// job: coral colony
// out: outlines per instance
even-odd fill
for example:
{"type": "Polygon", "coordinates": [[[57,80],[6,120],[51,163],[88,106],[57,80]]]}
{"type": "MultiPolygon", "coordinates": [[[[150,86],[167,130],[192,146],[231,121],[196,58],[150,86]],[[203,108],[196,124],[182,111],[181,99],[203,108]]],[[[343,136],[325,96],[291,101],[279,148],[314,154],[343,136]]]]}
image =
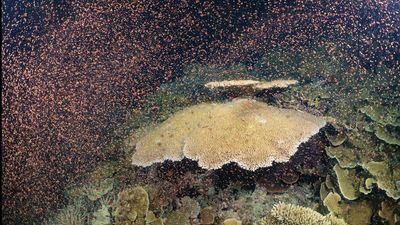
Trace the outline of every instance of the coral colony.
{"type": "Polygon", "coordinates": [[[399,44],[400,3],[394,0],[344,1],[200,1],[196,0],[138,1],[35,1],[2,1],[2,224],[187,225],[202,224],[231,225],[300,225],[309,224],[337,225],[400,224],[400,83],[399,44]]]}

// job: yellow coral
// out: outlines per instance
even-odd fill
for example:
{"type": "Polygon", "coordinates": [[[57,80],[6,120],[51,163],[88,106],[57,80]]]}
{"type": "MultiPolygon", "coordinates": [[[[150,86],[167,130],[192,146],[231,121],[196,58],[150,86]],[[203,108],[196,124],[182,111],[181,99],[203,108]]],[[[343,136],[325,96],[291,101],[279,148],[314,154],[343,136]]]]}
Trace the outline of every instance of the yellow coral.
{"type": "Polygon", "coordinates": [[[339,164],[336,164],[333,168],[336,174],[338,183],[339,183],[339,187],[342,194],[346,199],[350,200],[354,200],[358,198],[359,196],[360,179],[356,176],[356,169],[344,169],[339,166],[339,164]]]}
{"type": "Polygon", "coordinates": [[[330,192],[325,198],[323,201],[324,206],[326,206],[330,212],[336,215],[342,214],[342,210],[339,204],[339,203],[341,200],[341,198],[339,194],[332,192],[330,192]]]}
{"type": "Polygon", "coordinates": [[[306,141],[327,123],[324,119],[304,112],[288,109],[276,108],[254,100],[238,99],[224,104],[200,104],[177,113],[163,123],[159,127],[143,136],[138,142],[132,161],[134,165],[148,166],[156,162],[161,162],[167,159],[174,160],[181,160],[184,156],[194,160],[198,160],[200,166],[207,169],[216,169],[229,162],[236,162],[245,169],[254,170],[260,167],[270,166],[273,161],[280,162],[287,161],[296,151],[300,143],[306,141]]]}
{"type": "Polygon", "coordinates": [[[223,222],[223,225],[242,225],[242,222],[234,218],[227,218],[229,219],[225,219],[223,222]]]}
{"type": "Polygon", "coordinates": [[[325,205],[333,216],[344,219],[344,221],[350,225],[366,225],[370,224],[370,221],[373,213],[369,203],[366,201],[358,201],[360,202],[353,201],[348,204],[344,203],[341,203],[341,198],[339,194],[332,192],[331,191],[323,201],[324,205],[325,205]]]}
{"type": "Polygon", "coordinates": [[[396,171],[391,169],[386,161],[377,162],[373,161],[369,161],[371,162],[364,163],[363,162],[362,167],[366,170],[374,177],[379,188],[386,191],[387,196],[388,196],[396,200],[400,198],[400,190],[397,186],[396,183],[398,180],[398,176],[399,176],[396,171]]]}
{"type": "Polygon", "coordinates": [[[358,160],[357,156],[352,148],[345,147],[341,145],[342,146],[334,147],[328,147],[326,148],[326,152],[329,157],[334,158],[338,161],[339,165],[343,168],[355,168],[358,164],[358,160]]]}
{"type": "Polygon", "coordinates": [[[380,217],[386,220],[389,224],[390,225],[395,225],[400,223],[400,215],[395,212],[396,208],[400,210],[400,206],[397,204],[392,202],[386,201],[385,201],[381,203],[381,207],[378,213],[380,217]]]}
{"type": "Polygon", "coordinates": [[[118,198],[117,205],[114,212],[115,220],[115,225],[126,225],[131,224],[131,225],[144,223],[149,207],[149,198],[147,192],[141,187],[136,187],[134,188],[130,188],[122,191],[118,194],[118,198]]]}

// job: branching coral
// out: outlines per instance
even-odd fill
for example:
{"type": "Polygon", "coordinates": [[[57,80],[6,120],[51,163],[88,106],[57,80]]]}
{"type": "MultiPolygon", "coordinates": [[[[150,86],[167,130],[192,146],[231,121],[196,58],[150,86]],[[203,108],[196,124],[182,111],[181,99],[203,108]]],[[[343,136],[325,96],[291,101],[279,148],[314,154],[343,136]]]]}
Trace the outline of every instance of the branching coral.
{"type": "Polygon", "coordinates": [[[91,224],[94,225],[111,225],[111,216],[110,211],[111,205],[109,202],[112,200],[108,198],[106,198],[101,200],[101,205],[99,209],[93,213],[93,217],[91,221],[91,224]]]}
{"type": "Polygon", "coordinates": [[[53,217],[50,220],[44,221],[44,224],[49,225],[59,224],[62,225],[83,225],[87,224],[87,220],[88,218],[86,214],[87,213],[83,211],[82,206],[82,200],[78,199],[71,204],[64,208],[60,211],[53,217]]]}
{"type": "Polygon", "coordinates": [[[331,215],[327,216],[324,216],[317,212],[309,208],[293,205],[292,204],[278,203],[273,208],[270,213],[267,217],[262,219],[259,223],[261,225],[347,225],[344,221],[336,217],[331,215]]]}

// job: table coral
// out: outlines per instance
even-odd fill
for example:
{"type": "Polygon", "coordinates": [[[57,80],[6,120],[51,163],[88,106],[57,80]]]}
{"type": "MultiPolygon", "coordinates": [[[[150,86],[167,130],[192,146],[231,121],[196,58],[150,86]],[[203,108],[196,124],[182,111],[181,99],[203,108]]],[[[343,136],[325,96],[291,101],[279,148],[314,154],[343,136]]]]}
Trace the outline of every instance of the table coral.
{"type": "Polygon", "coordinates": [[[236,162],[245,169],[251,170],[272,165],[272,162],[286,162],[297,151],[297,147],[319,131],[326,123],[324,119],[304,112],[287,109],[276,108],[254,100],[238,99],[231,102],[220,104],[202,104],[188,108],[175,114],[155,129],[144,135],[138,142],[132,159],[133,165],[148,166],[156,162],[162,162],[167,159],[174,160],[180,160],[186,157],[198,161],[200,166],[207,169],[216,169],[229,162],[236,162]]]}
{"type": "Polygon", "coordinates": [[[206,87],[212,90],[223,91],[244,95],[254,95],[257,93],[275,88],[286,88],[291,85],[297,84],[299,82],[296,80],[278,80],[268,81],[246,80],[224,80],[220,81],[209,82],[205,84],[205,88],[206,87]]]}

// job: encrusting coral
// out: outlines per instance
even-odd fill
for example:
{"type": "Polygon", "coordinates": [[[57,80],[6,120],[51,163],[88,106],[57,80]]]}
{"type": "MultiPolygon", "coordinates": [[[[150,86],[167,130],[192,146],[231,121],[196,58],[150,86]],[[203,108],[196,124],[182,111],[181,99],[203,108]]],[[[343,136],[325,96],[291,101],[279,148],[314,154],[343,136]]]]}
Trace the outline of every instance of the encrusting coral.
{"type": "Polygon", "coordinates": [[[192,219],[197,218],[200,212],[200,207],[197,201],[186,196],[186,197],[182,198],[180,207],[176,210],[170,213],[166,219],[165,224],[166,225],[177,225],[175,224],[183,225],[187,225],[191,224],[190,221],[192,219]]]}
{"type": "Polygon", "coordinates": [[[372,209],[370,205],[367,201],[352,201],[349,203],[342,203],[340,195],[334,192],[330,192],[323,200],[323,204],[327,207],[331,214],[339,218],[343,218],[345,222],[351,225],[366,225],[370,224],[371,218],[373,213],[372,209]]]}
{"type": "Polygon", "coordinates": [[[359,194],[359,189],[361,181],[360,180],[357,176],[356,173],[356,169],[344,169],[339,166],[339,164],[336,164],[333,168],[336,174],[338,183],[339,183],[339,187],[342,194],[346,199],[350,200],[354,200],[358,198],[360,193],[359,194]]]}
{"type": "Polygon", "coordinates": [[[357,156],[353,150],[352,148],[349,148],[341,145],[337,147],[327,147],[326,150],[327,155],[331,157],[336,159],[341,167],[344,168],[355,168],[358,164],[358,160],[357,156]]]}
{"type": "Polygon", "coordinates": [[[372,104],[374,105],[369,105],[364,107],[360,109],[360,111],[367,115],[374,121],[384,125],[400,126],[400,111],[398,107],[394,106],[384,106],[380,104],[372,104]]]}
{"type": "Polygon", "coordinates": [[[136,188],[131,188],[121,191],[118,195],[118,199],[117,204],[114,210],[115,223],[116,225],[143,224],[145,223],[145,218],[147,214],[149,207],[149,198],[147,192],[141,187],[134,187],[136,188]]]}
{"type": "Polygon", "coordinates": [[[207,207],[203,209],[202,209],[200,213],[200,224],[208,225],[209,224],[214,224],[215,216],[215,214],[212,208],[211,207],[207,207]]]}
{"type": "MultiPolygon", "coordinates": [[[[367,195],[372,192],[373,184],[376,184],[378,188],[384,190],[387,196],[397,200],[400,198],[400,167],[398,166],[397,157],[391,157],[384,152],[390,152],[396,156],[396,141],[395,136],[382,135],[378,129],[388,129],[396,124],[397,119],[394,109],[389,110],[390,113],[383,114],[382,109],[373,108],[371,105],[370,107],[364,107],[363,112],[369,112],[368,116],[376,122],[372,122],[372,127],[367,126],[368,132],[365,131],[365,126],[366,121],[362,120],[360,124],[364,127],[364,130],[353,129],[345,135],[349,138],[340,145],[336,147],[331,146],[326,148],[327,155],[338,160],[338,165],[334,168],[338,178],[339,186],[344,197],[350,200],[357,198],[360,192],[367,195]],[[359,170],[360,166],[363,170],[357,176],[354,171],[359,170]],[[370,132],[375,132],[376,139],[370,132]],[[389,118],[385,118],[385,115],[389,115],[389,118]],[[391,124],[384,127],[383,124],[391,124]],[[342,174],[344,172],[349,174],[342,174]]],[[[394,127],[396,130],[400,127],[394,127]]]]}
{"type": "Polygon", "coordinates": [[[327,207],[329,211],[335,215],[340,215],[342,212],[342,210],[340,206],[339,205],[339,201],[340,203],[341,199],[340,195],[334,192],[329,192],[327,196],[323,199],[323,205],[327,207]]]}
{"type": "Polygon", "coordinates": [[[395,203],[396,202],[383,201],[380,205],[380,209],[378,213],[381,218],[385,219],[388,223],[390,225],[395,225],[400,223],[400,205],[395,203]]]}
{"type": "Polygon", "coordinates": [[[227,218],[229,219],[225,219],[223,222],[223,225],[242,225],[242,222],[234,218],[227,218]]]}
{"type": "Polygon", "coordinates": [[[359,110],[369,117],[373,121],[364,128],[368,131],[374,133],[376,137],[386,143],[393,145],[400,145],[400,110],[395,106],[384,106],[380,104],[375,103],[364,107],[359,110]]]}
{"type": "Polygon", "coordinates": [[[346,225],[347,223],[340,219],[332,215],[323,216],[323,215],[309,208],[304,207],[295,205],[282,203],[277,203],[272,209],[269,215],[261,220],[259,223],[261,225],[346,225]]]}
{"type": "Polygon", "coordinates": [[[400,177],[400,168],[397,168],[391,169],[389,165],[386,161],[377,162],[373,161],[369,161],[371,162],[364,163],[363,162],[362,167],[370,173],[374,178],[379,188],[386,191],[387,196],[388,196],[396,200],[400,198],[400,188],[398,184],[396,183],[399,181],[400,177]]]}
{"type": "Polygon", "coordinates": [[[200,166],[207,169],[216,169],[229,162],[237,162],[241,167],[251,170],[272,165],[272,162],[286,162],[297,151],[297,147],[319,131],[326,123],[324,119],[304,112],[288,109],[276,108],[254,100],[244,99],[238,99],[224,104],[202,104],[188,108],[175,114],[164,122],[157,128],[147,133],[138,141],[135,152],[132,158],[132,164],[140,166],[148,166],[157,162],[162,162],[167,159],[172,160],[180,160],[186,157],[193,160],[197,160],[200,166]]]}
{"type": "Polygon", "coordinates": [[[380,126],[376,126],[374,127],[375,135],[376,137],[385,142],[389,144],[396,145],[400,146],[400,128],[398,127],[389,127],[391,126],[384,127],[380,126]]]}

